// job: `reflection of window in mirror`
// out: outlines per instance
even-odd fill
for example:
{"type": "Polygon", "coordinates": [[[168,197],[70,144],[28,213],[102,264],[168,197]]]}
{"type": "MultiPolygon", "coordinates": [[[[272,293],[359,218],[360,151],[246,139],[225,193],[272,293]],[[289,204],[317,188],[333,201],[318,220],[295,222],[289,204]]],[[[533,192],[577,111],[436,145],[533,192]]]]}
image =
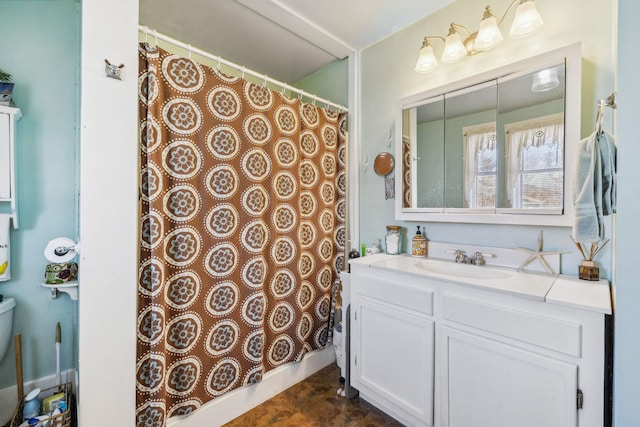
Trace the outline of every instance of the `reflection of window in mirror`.
{"type": "Polygon", "coordinates": [[[463,129],[464,157],[464,191],[465,195],[464,208],[494,208],[496,200],[496,126],[494,122],[465,127],[463,129]]]}
{"type": "Polygon", "coordinates": [[[560,113],[505,125],[506,144],[506,162],[505,169],[507,180],[507,208],[539,208],[562,209],[563,205],[564,125],[564,115],[560,113]]]}

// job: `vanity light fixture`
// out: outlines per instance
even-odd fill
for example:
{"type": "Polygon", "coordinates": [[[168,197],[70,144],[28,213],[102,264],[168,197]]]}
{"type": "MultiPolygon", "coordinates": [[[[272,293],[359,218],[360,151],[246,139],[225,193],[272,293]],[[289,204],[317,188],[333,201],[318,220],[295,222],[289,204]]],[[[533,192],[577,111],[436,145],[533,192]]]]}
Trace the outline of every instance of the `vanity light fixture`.
{"type": "Polygon", "coordinates": [[[431,71],[439,65],[429,40],[437,39],[444,42],[444,48],[440,60],[445,63],[455,62],[481,51],[488,50],[496,46],[504,39],[500,27],[509,11],[517,2],[516,14],[509,33],[510,37],[523,37],[533,33],[543,25],[543,21],[535,6],[535,0],[513,0],[499,21],[494,16],[490,6],[486,6],[483,17],[480,22],[478,31],[472,33],[464,26],[454,23],[450,23],[449,32],[446,38],[439,36],[428,36],[424,37],[415,69],[419,74],[431,71]],[[460,34],[459,29],[466,33],[466,38],[463,40],[460,34]]]}

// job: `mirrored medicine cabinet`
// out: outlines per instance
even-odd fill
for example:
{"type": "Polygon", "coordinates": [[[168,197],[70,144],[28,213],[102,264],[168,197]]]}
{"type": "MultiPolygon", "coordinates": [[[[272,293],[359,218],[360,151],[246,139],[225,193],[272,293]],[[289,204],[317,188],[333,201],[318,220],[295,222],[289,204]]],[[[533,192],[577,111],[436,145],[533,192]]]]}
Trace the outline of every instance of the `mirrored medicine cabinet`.
{"type": "Polygon", "coordinates": [[[570,189],[576,145],[579,139],[580,127],[581,56],[579,43],[505,66],[467,79],[401,99],[397,102],[395,152],[397,168],[395,211],[397,220],[570,226],[574,217],[570,189]]]}

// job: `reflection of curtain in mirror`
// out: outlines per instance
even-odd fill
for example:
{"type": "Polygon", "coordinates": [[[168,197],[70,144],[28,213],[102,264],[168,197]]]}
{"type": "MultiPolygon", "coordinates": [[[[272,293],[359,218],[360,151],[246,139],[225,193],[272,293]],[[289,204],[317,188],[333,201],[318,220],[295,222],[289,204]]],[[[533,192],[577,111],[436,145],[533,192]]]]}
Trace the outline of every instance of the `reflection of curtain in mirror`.
{"type": "Polygon", "coordinates": [[[411,171],[411,150],[409,137],[403,136],[403,153],[403,169],[402,167],[403,174],[402,178],[403,186],[403,207],[408,208],[412,207],[412,195],[411,182],[412,178],[411,171]]]}
{"type": "Polygon", "coordinates": [[[465,198],[463,208],[488,208],[495,207],[496,142],[495,122],[463,127],[464,155],[464,188],[465,198]]]}
{"type": "Polygon", "coordinates": [[[344,262],[346,203],[346,115],[290,98],[284,94],[156,48],[140,47],[139,105],[140,125],[140,234],[137,338],[137,426],[164,426],[168,418],[189,414],[207,402],[237,388],[260,382],[264,373],[283,364],[301,360],[306,353],[327,345],[330,291],[344,262]]]}
{"type": "Polygon", "coordinates": [[[563,204],[564,122],[564,115],[560,113],[505,125],[506,145],[506,172],[507,208],[562,208],[563,204]]]}

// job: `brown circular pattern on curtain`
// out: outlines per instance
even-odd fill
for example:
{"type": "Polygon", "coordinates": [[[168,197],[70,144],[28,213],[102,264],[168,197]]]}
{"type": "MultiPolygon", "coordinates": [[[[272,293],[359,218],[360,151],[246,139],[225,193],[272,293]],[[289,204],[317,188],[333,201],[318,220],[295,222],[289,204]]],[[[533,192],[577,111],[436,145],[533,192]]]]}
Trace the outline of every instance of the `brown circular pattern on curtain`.
{"type": "Polygon", "coordinates": [[[158,196],[163,188],[163,177],[158,167],[155,164],[151,163],[141,171],[141,183],[140,183],[142,191],[141,197],[144,201],[148,202],[158,196]]]}
{"type": "Polygon", "coordinates": [[[310,104],[301,104],[300,109],[300,115],[303,120],[305,125],[310,128],[316,128],[319,124],[319,120],[318,109],[314,105],[310,104]]]}
{"type": "Polygon", "coordinates": [[[171,307],[178,310],[183,310],[194,304],[200,292],[200,281],[197,272],[186,270],[185,271],[181,271],[168,279],[164,289],[165,293],[164,299],[167,304],[171,307]]]}
{"type": "Polygon", "coordinates": [[[245,263],[242,270],[242,283],[249,287],[252,288],[262,289],[264,285],[268,271],[268,266],[264,256],[260,255],[261,256],[254,257],[245,263]]]}
{"type": "Polygon", "coordinates": [[[239,217],[236,209],[233,205],[226,203],[217,205],[208,212],[204,224],[207,231],[214,237],[219,239],[228,237],[234,234],[238,227],[239,223],[239,217]]]}
{"type": "Polygon", "coordinates": [[[233,388],[240,377],[240,364],[235,358],[224,358],[214,366],[207,376],[206,385],[206,391],[213,396],[221,395],[233,388]]]}
{"type": "Polygon", "coordinates": [[[315,212],[317,208],[317,202],[315,197],[312,192],[306,191],[300,192],[299,204],[299,208],[302,216],[307,217],[312,216],[315,212]]]}
{"type": "Polygon", "coordinates": [[[185,93],[193,93],[201,90],[205,82],[205,75],[199,64],[182,57],[175,55],[171,55],[164,58],[162,62],[162,76],[171,86],[178,91],[185,93]]]}
{"type": "Polygon", "coordinates": [[[247,100],[252,108],[256,110],[267,110],[271,108],[274,102],[272,93],[268,88],[245,81],[243,86],[245,99],[247,100]]]}
{"type": "Polygon", "coordinates": [[[188,98],[176,98],[166,102],[162,109],[162,118],[169,130],[180,135],[190,135],[196,132],[200,129],[202,122],[202,113],[199,106],[195,102],[188,98]]]}
{"type": "Polygon", "coordinates": [[[251,180],[260,182],[266,179],[271,170],[271,162],[264,150],[257,148],[250,150],[242,157],[242,173],[251,180]]]}
{"type": "Polygon", "coordinates": [[[293,340],[287,335],[283,334],[275,338],[273,342],[267,352],[269,361],[273,366],[277,366],[288,361],[292,359],[293,354],[294,346],[293,340]]]}
{"type": "Polygon", "coordinates": [[[212,89],[207,96],[207,107],[217,119],[224,121],[231,121],[239,117],[242,110],[242,104],[238,95],[235,90],[227,86],[220,85],[212,89]]]}
{"type": "Polygon", "coordinates": [[[312,331],[313,324],[313,320],[311,316],[307,313],[303,313],[300,321],[299,322],[296,330],[297,336],[301,341],[305,341],[308,338],[312,331]]]}
{"type": "Polygon", "coordinates": [[[169,393],[178,396],[186,396],[193,392],[194,388],[197,386],[197,382],[201,374],[202,364],[198,358],[194,357],[189,357],[177,361],[169,367],[165,375],[165,386],[169,393]]]}
{"type": "Polygon", "coordinates": [[[190,351],[200,338],[201,330],[201,323],[198,313],[189,312],[178,316],[170,320],[166,326],[165,345],[168,351],[180,354],[184,354],[190,351]]]}
{"type": "Polygon", "coordinates": [[[292,140],[287,138],[281,138],[274,144],[274,152],[276,160],[279,166],[285,168],[294,166],[298,158],[298,153],[296,148],[292,140]]]}
{"type": "Polygon", "coordinates": [[[140,294],[150,297],[155,296],[161,291],[164,283],[164,271],[162,267],[162,262],[156,258],[145,260],[141,265],[138,274],[139,274],[138,281],[138,290],[140,294]]]}
{"type": "Polygon", "coordinates": [[[318,139],[314,133],[308,130],[302,132],[300,139],[300,148],[303,156],[307,158],[311,158],[317,155],[319,151],[319,143],[318,139]]]}
{"type": "Polygon", "coordinates": [[[278,204],[274,210],[272,217],[272,222],[277,232],[281,233],[285,233],[291,231],[295,226],[297,222],[297,213],[293,207],[290,204],[282,203],[278,204]]]}
{"type": "Polygon", "coordinates": [[[140,147],[143,152],[152,152],[162,144],[162,134],[159,126],[157,122],[152,116],[147,120],[143,120],[140,125],[139,129],[139,133],[140,147]]]}
{"type": "Polygon", "coordinates": [[[235,310],[239,303],[240,297],[240,289],[234,282],[228,281],[221,282],[217,282],[215,286],[209,291],[206,298],[205,305],[208,313],[215,317],[220,317],[225,316],[235,310]]]}
{"type": "Polygon", "coordinates": [[[301,284],[298,292],[296,301],[300,309],[304,311],[312,305],[315,295],[315,288],[308,281],[304,280],[301,284]]]}
{"type": "Polygon", "coordinates": [[[140,341],[146,344],[154,345],[162,341],[164,330],[165,318],[165,314],[161,307],[156,305],[151,305],[146,307],[138,316],[137,326],[138,324],[137,336],[140,341]]]}
{"type": "Polygon", "coordinates": [[[271,281],[270,286],[270,290],[273,295],[277,298],[284,298],[290,295],[294,291],[295,279],[294,274],[290,270],[286,269],[278,269],[275,273],[271,281]]]}
{"type": "Polygon", "coordinates": [[[266,211],[269,205],[269,196],[263,185],[252,185],[243,192],[242,199],[242,204],[244,211],[253,216],[262,216],[266,211]]]}
{"type": "Polygon", "coordinates": [[[136,373],[137,387],[140,389],[150,393],[156,393],[163,385],[163,380],[165,372],[165,359],[163,355],[159,354],[149,353],[137,362],[136,369],[136,373]]]}
{"type": "Polygon", "coordinates": [[[285,301],[281,301],[275,305],[275,307],[271,310],[271,314],[269,318],[269,328],[274,332],[278,333],[282,332],[290,327],[294,323],[295,319],[295,310],[289,303],[285,301]]]}
{"type": "Polygon", "coordinates": [[[210,130],[207,136],[207,147],[213,156],[221,160],[229,160],[234,158],[239,152],[241,145],[241,139],[237,132],[233,127],[225,125],[219,125],[210,130]]]}
{"type": "Polygon", "coordinates": [[[238,324],[232,320],[226,320],[216,323],[211,329],[206,339],[206,349],[209,354],[213,356],[220,356],[229,353],[239,343],[240,335],[240,329],[238,324]]]}
{"type": "Polygon", "coordinates": [[[280,132],[285,135],[291,135],[295,133],[299,129],[299,125],[297,115],[294,109],[287,105],[282,105],[276,109],[274,115],[275,119],[275,123],[279,131],[280,132]]]}
{"type": "Polygon", "coordinates": [[[276,197],[281,200],[285,201],[290,199],[296,195],[297,189],[296,178],[291,172],[287,171],[280,171],[274,175],[272,182],[272,189],[274,189],[276,193],[276,197]]]}

